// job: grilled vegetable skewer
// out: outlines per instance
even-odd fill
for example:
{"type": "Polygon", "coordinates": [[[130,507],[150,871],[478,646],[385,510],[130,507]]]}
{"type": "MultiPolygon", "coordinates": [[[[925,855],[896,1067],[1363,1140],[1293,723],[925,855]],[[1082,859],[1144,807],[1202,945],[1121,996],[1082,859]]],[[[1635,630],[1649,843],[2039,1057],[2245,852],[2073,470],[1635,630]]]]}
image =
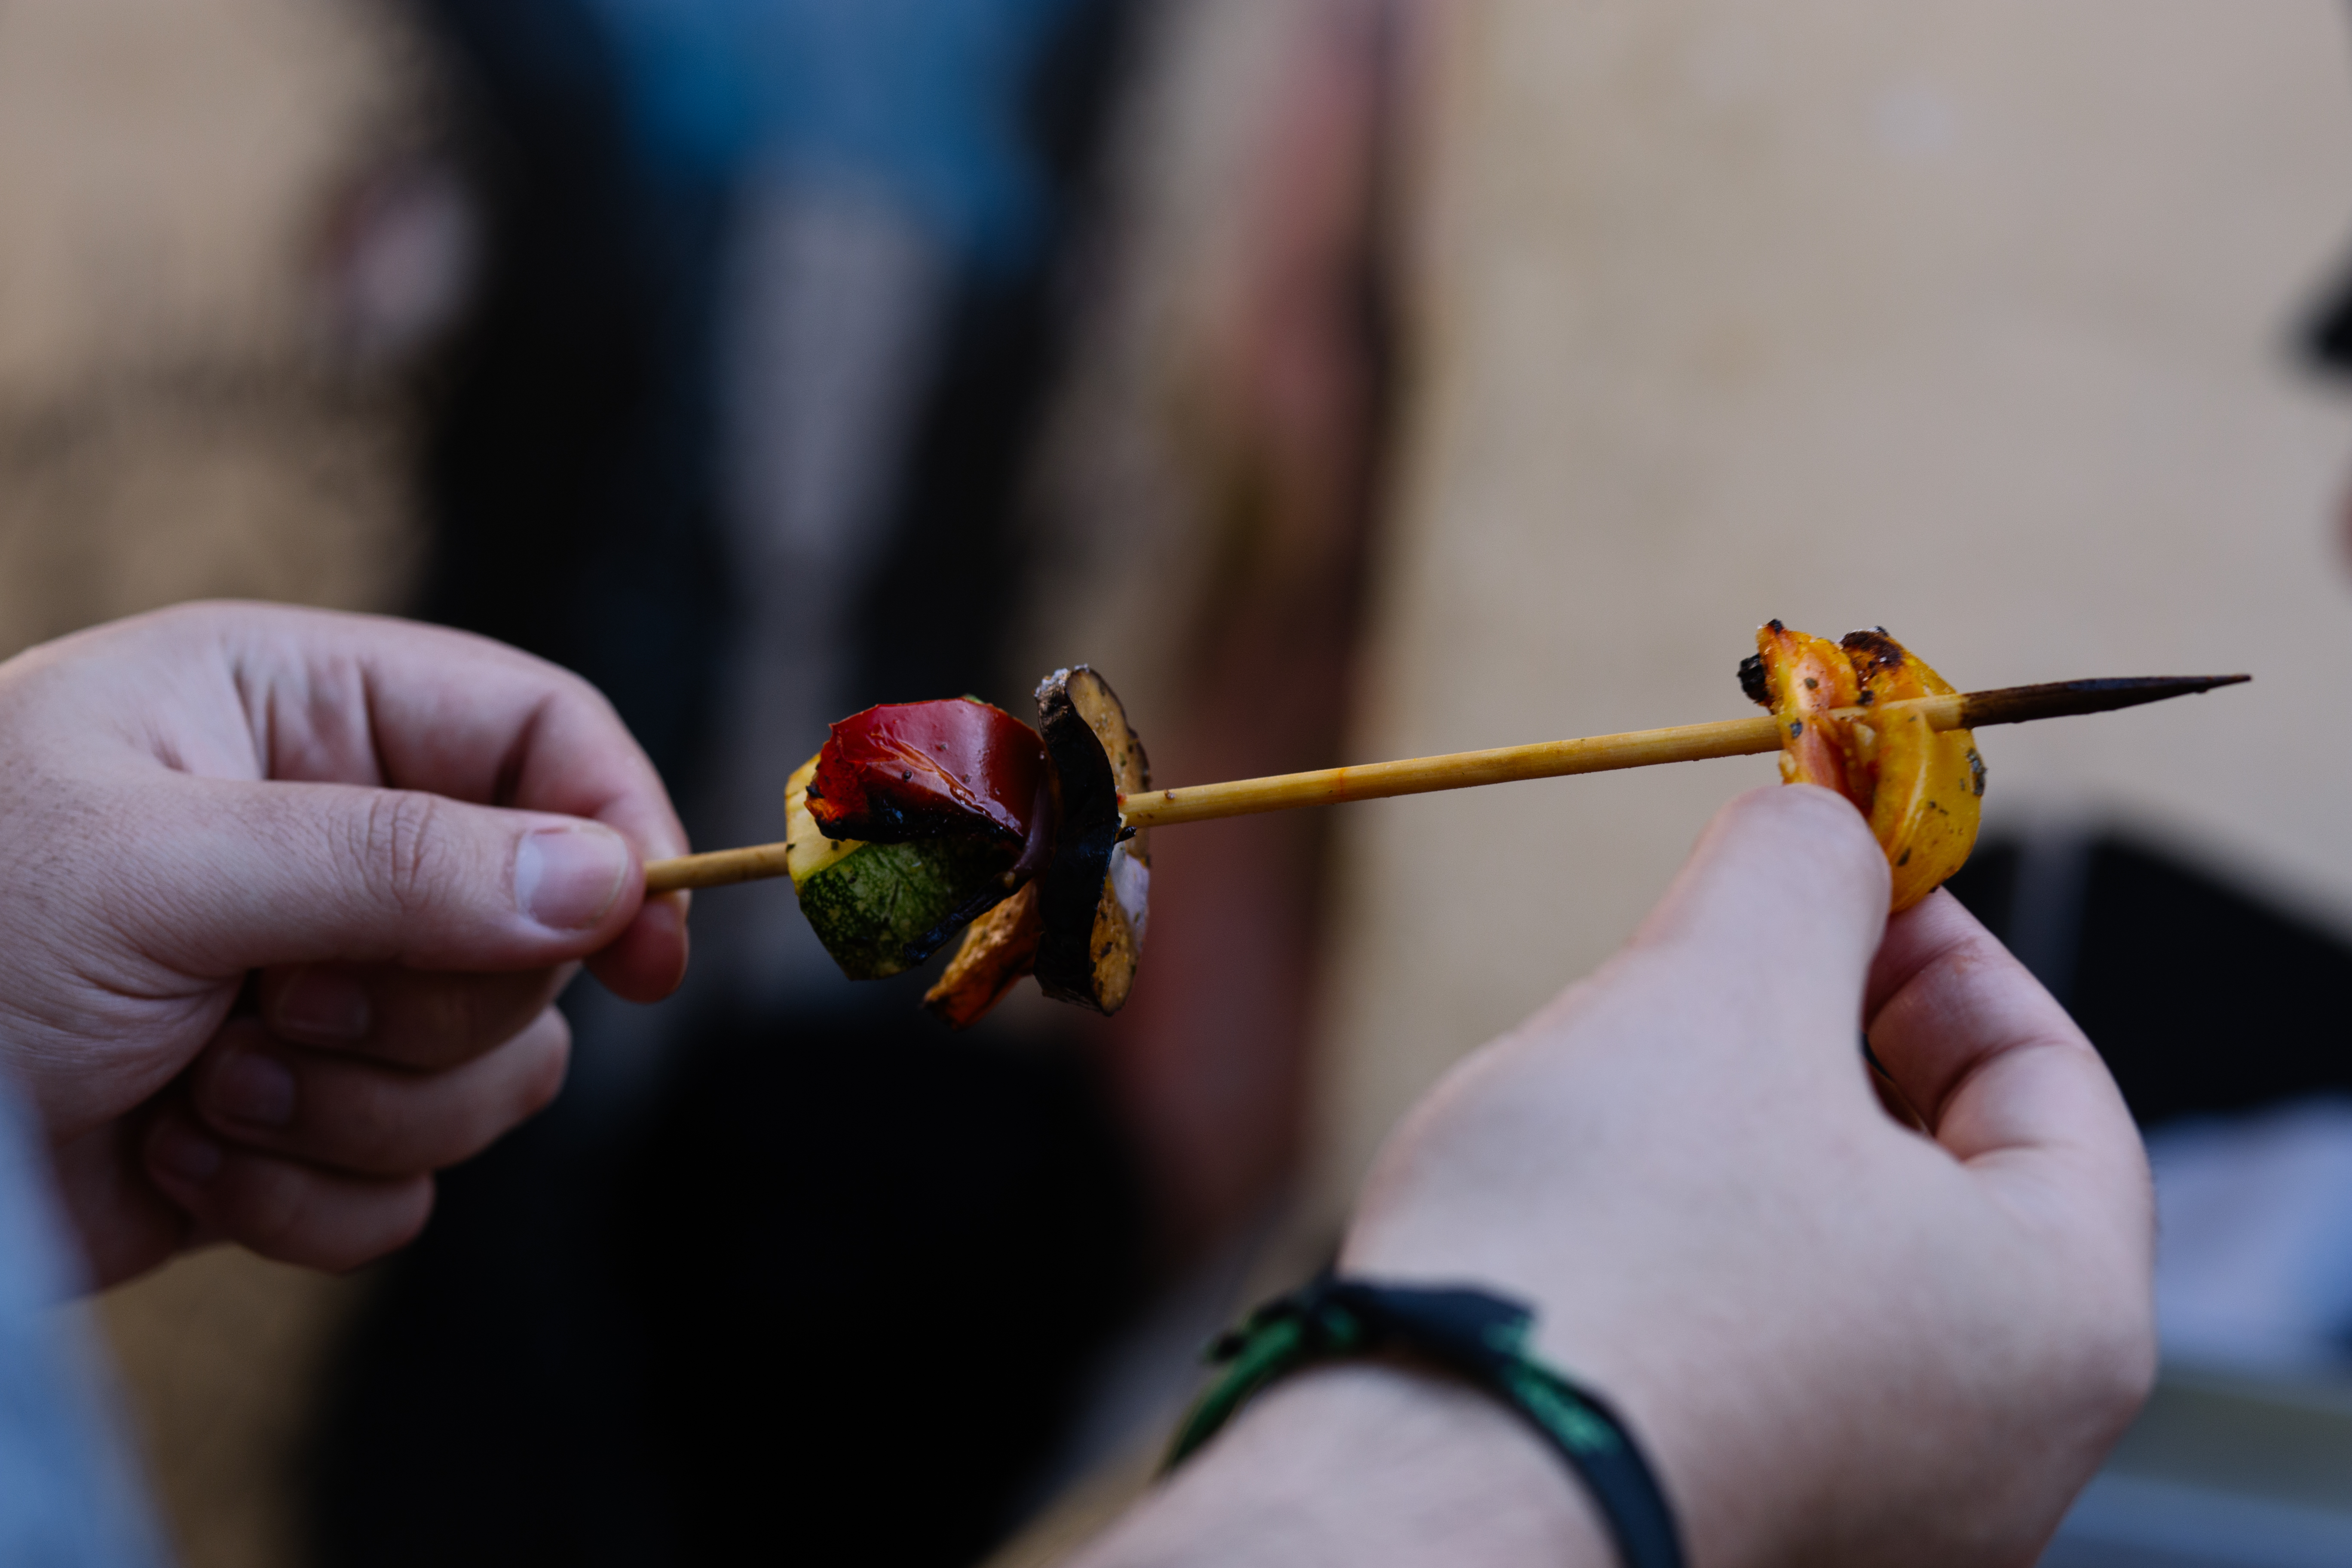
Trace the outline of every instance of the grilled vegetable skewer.
{"type": "Polygon", "coordinates": [[[1770,716],[1152,792],[1143,747],[1110,686],[1086,666],[1057,671],[1037,689],[1038,728],[975,699],[876,707],[843,721],[786,787],[787,841],[648,864],[648,893],[789,874],[812,927],[849,979],[877,979],[914,967],[961,931],[961,943],[924,1005],[956,1028],[975,1022],[1031,973],[1046,994],[1107,1014],[1120,1010],[1134,983],[1149,919],[1149,827],[1270,810],[1778,750],[1784,780],[1839,790],[1867,817],[1892,868],[1892,908],[1908,908],[1957,870],[1972,848],[1985,776],[1970,727],[2116,709],[2242,681],[2244,675],[2091,680],[1959,694],[1878,627],[1831,644],[1771,622],[1758,632],[1758,654],[1740,665],[1741,686],[1770,716]]]}
{"type": "MultiPolygon", "coordinates": [[[[1129,826],[1156,827],[1255,813],[1705,759],[1779,752],[1780,725],[1769,716],[1748,718],[1141,793],[1121,799],[1122,817],[1129,826]]],[[[2244,682],[2252,677],[2235,676],[2111,678],[2008,688],[1887,704],[1885,713],[1917,712],[1937,731],[2109,711],[2244,682]]],[[[650,862],[646,867],[647,893],[710,887],[786,874],[782,844],[748,847],[650,862]]],[[[1853,710],[1841,716],[1862,717],[1867,710],[1853,710]]]]}

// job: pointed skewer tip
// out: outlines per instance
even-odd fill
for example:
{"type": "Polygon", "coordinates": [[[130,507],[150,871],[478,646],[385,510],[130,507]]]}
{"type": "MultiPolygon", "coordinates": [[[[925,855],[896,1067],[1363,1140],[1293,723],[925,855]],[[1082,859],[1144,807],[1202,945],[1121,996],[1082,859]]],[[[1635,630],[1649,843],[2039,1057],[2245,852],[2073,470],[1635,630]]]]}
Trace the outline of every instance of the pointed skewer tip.
{"type": "Polygon", "coordinates": [[[2252,677],[2243,674],[2094,679],[2010,688],[1966,694],[1962,722],[1973,727],[2108,711],[2246,682],[2252,677]]]}

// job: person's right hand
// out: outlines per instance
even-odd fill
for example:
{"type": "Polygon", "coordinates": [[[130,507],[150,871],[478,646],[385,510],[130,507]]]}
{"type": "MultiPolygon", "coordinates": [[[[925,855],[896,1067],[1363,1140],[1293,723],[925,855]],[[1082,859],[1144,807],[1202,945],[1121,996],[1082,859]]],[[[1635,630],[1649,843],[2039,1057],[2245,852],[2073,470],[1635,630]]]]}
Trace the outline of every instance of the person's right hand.
{"type": "Polygon", "coordinates": [[[552,1098],[563,1078],[570,1037],[552,999],[583,961],[620,995],[651,1001],[677,985],[687,962],[684,897],[643,900],[641,859],[684,852],[686,841],[655,771],[604,700],[578,677],[483,638],[395,621],[253,605],[204,605],[139,616],[39,647],[0,665],[0,1054],[40,1117],[96,1281],[126,1278],[185,1246],[225,1238],[287,1261],[345,1268],[405,1242],[425,1222],[436,1170],[470,1156],[552,1098]]]}
{"type": "MultiPolygon", "coordinates": [[[[1536,1304],[1540,1353],[1608,1396],[1626,1415],[1681,1512],[1693,1563],[1707,1567],[2028,1564],[2144,1397],[2153,1374],[2151,1199],[2137,1135],[2104,1064],[2056,1002],[1945,892],[1887,921],[1888,871],[1859,814],[1835,794],[1803,786],[1757,791],[1726,807],[1664,900],[1627,949],[1518,1030],[1465,1060],[1398,1130],[1374,1169],[1340,1261],[1355,1276],[1485,1286],[1536,1304]],[[1857,1045],[1865,1020],[1873,1047],[1929,1132],[1897,1124],[1874,1095],[1857,1045]]],[[[1307,1373],[1264,1395],[1089,1562],[1607,1563],[1611,1557],[1567,1471],[1500,1407],[1442,1379],[1400,1366],[1355,1364],[1307,1373]]]]}

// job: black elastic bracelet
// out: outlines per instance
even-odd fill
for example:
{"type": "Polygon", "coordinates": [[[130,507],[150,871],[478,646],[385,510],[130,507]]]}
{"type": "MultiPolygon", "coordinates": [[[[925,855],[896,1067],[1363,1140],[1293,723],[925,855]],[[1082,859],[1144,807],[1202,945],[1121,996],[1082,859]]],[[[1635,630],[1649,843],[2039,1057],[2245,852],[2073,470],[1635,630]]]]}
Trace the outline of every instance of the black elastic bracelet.
{"type": "Polygon", "coordinates": [[[1682,1568],[1684,1558],[1673,1513],[1654,1472],[1622,1421],[1605,1401],[1538,1362],[1525,1346],[1534,1314],[1524,1305],[1476,1289],[1385,1285],[1328,1274],[1260,1307],[1210,1345],[1207,1359],[1228,1369],[1196,1404],[1180,1428],[1164,1464],[1172,1468],[1206,1442],[1260,1389],[1304,1365],[1394,1350],[1409,1352],[1444,1367],[1509,1404],[1555,1447],[1591,1494],[1627,1568],[1682,1568]]]}

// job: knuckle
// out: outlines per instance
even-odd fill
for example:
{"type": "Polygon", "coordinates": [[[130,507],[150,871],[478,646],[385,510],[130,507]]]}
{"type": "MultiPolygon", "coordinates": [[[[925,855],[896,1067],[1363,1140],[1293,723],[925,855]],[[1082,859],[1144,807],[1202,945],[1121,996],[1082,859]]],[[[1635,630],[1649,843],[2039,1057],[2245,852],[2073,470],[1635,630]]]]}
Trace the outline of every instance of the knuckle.
{"type": "Polygon", "coordinates": [[[405,913],[414,913],[431,903],[434,890],[433,872],[439,837],[438,821],[443,803],[423,792],[385,790],[375,792],[356,825],[350,848],[368,890],[405,913]]]}

